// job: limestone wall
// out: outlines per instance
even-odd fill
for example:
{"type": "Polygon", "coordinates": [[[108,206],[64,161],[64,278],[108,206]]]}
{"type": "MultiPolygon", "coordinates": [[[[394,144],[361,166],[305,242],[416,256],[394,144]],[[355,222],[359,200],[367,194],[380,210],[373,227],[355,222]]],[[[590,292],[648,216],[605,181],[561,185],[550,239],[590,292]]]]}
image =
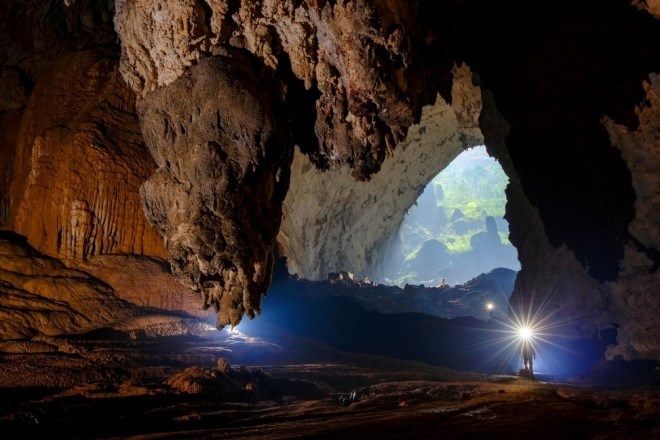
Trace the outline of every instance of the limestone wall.
{"type": "Polygon", "coordinates": [[[329,273],[344,270],[352,272],[360,278],[381,279],[382,266],[395,245],[395,235],[407,211],[415,202],[431,179],[465,149],[482,144],[483,140],[477,123],[481,108],[480,89],[473,85],[471,71],[466,65],[455,69],[451,105],[438,95],[435,104],[424,109],[419,123],[410,128],[406,139],[384,162],[381,170],[368,181],[357,181],[346,168],[323,172],[315,168],[303,154],[296,153],[292,167],[291,186],[284,203],[284,216],[278,239],[280,254],[286,257],[289,271],[307,279],[325,279],[329,273]]]}
{"type": "Polygon", "coordinates": [[[154,163],[144,145],[135,114],[133,94],[123,84],[117,73],[117,60],[107,51],[83,51],[69,54],[51,65],[38,79],[22,118],[16,142],[10,198],[12,229],[25,236],[36,249],[49,255],[71,261],[82,260],[94,255],[123,253],[166,257],[161,237],[146,220],[139,194],[139,188],[144,180],[154,169],[154,163]]]}

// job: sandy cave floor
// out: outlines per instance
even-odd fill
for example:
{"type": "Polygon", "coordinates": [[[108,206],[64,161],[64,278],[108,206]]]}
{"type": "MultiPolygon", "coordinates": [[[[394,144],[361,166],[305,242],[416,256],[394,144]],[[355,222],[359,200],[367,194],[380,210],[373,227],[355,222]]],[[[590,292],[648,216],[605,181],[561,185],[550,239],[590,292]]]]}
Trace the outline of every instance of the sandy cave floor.
{"type": "Polygon", "coordinates": [[[274,439],[295,438],[574,438],[614,439],[660,438],[660,389],[607,389],[568,384],[536,382],[513,376],[498,376],[454,371],[422,364],[364,355],[329,352],[322,355],[318,346],[311,355],[328,361],[273,365],[232,365],[219,372],[218,357],[250,360],[252,354],[231,348],[230,337],[220,341],[196,337],[137,339],[111,338],[42,338],[25,343],[4,343],[0,357],[0,425],[5,439],[47,434],[48,438],[133,438],[137,439],[252,438],[274,439]]]}

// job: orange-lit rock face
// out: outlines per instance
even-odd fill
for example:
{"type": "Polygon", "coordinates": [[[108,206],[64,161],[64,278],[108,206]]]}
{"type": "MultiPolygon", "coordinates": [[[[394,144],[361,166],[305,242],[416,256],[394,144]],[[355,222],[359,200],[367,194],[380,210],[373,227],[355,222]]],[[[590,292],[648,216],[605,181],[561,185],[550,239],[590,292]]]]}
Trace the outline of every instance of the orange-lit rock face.
{"type": "MultiPolygon", "coordinates": [[[[49,67],[52,62],[73,51],[99,47],[112,48],[112,44],[116,39],[112,23],[114,8],[113,2],[99,2],[86,0],[73,2],[63,2],[59,0],[8,0],[0,4],[0,20],[3,24],[0,36],[0,121],[0,228],[8,228],[12,210],[15,210],[15,203],[10,200],[9,192],[14,176],[13,163],[16,155],[15,148],[16,139],[21,123],[21,117],[34,86],[42,72],[49,67]]],[[[39,105],[33,102],[33,107],[39,105]]]]}
{"type": "Polygon", "coordinates": [[[14,149],[16,138],[22,115],[21,109],[10,109],[0,113],[0,155],[3,159],[0,163],[0,227],[7,227],[9,222],[10,208],[10,204],[9,189],[11,185],[11,177],[13,173],[13,169],[14,149]]]}
{"type": "Polygon", "coordinates": [[[188,326],[200,327],[202,320],[211,321],[212,315],[199,308],[200,297],[176,281],[163,262],[146,257],[127,255],[104,255],[92,257],[74,269],[66,266],[62,261],[40,254],[14,233],[1,232],[0,237],[0,340],[6,340],[82,333],[106,327],[144,334],[174,334],[189,331],[188,326]]]}
{"type": "Polygon", "coordinates": [[[101,284],[85,272],[68,268],[58,260],[40,255],[28,246],[0,236],[0,295],[2,299],[0,310],[0,333],[3,339],[17,339],[41,335],[57,335],[65,333],[79,333],[108,325],[128,316],[135,315],[129,304],[121,301],[109,286],[101,284]]]}
{"type": "Polygon", "coordinates": [[[146,220],[139,195],[139,187],[154,168],[153,160],[144,146],[134,110],[133,93],[124,86],[116,71],[117,62],[112,53],[101,51],[85,51],[70,54],[52,65],[40,76],[21,121],[16,148],[11,196],[13,229],[28,238],[31,244],[46,254],[73,261],[80,261],[94,255],[123,253],[166,257],[161,238],[146,220]]]}

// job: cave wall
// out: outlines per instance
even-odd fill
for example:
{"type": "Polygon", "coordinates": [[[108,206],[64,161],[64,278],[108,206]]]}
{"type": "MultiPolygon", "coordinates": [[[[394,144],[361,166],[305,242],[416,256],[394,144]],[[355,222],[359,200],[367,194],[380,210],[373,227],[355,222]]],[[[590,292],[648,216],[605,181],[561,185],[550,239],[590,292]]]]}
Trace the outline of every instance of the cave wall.
{"type": "Polygon", "coordinates": [[[383,269],[397,245],[396,235],[408,209],[414,204],[431,179],[465,149],[483,144],[478,120],[481,110],[480,89],[472,83],[472,74],[467,66],[454,68],[451,105],[438,95],[435,103],[423,109],[420,122],[409,129],[406,138],[383,163],[380,172],[371,177],[369,181],[356,181],[347,168],[322,171],[312,165],[305,155],[297,152],[292,165],[290,189],[284,202],[284,215],[277,242],[280,255],[286,257],[289,272],[310,280],[323,280],[331,272],[349,270],[359,279],[367,277],[376,281],[383,278],[383,269]]]}
{"type": "Polygon", "coordinates": [[[509,8],[492,7],[484,12],[502,17],[501,25],[510,30],[506,34],[496,33],[486,20],[467,22],[461,50],[462,56],[481,77],[485,86],[493,92],[499,109],[512,127],[507,140],[507,148],[531,203],[538,207],[550,242],[555,248],[566,242],[594,278],[604,281],[616,279],[625,243],[635,239],[629,235],[628,225],[634,217],[634,193],[629,170],[617,149],[610,144],[608,135],[600,120],[605,115],[633,129],[637,123],[635,108],[644,98],[643,83],[650,73],[660,68],[657,56],[658,22],[649,14],[637,11],[625,2],[611,2],[606,5],[586,1],[568,3],[540,2],[529,11],[529,21],[516,19],[509,8]],[[506,74],[500,67],[504,59],[508,65],[506,74]],[[514,40],[526,44],[510,44],[514,40]]]}
{"type": "Polygon", "coordinates": [[[608,355],[613,356],[620,355],[626,358],[635,358],[651,356],[660,359],[660,341],[654,336],[660,327],[660,317],[657,312],[660,308],[660,273],[658,269],[658,250],[660,246],[660,156],[660,77],[653,73],[644,84],[647,97],[635,108],[639,119],[638,127],[632,130],[605,117],[602,122],[608,131],[612,144],[619,149],[632,174],[632,183],[636,194],[635,207],[635,217],[629,227],[629,231],[635,242],[626,244],[618,280],[605,283],[607,289],[605,298],[617,322],[626,324],[619,327],[618,344],[610,349],[608,355]]]}
{"type": "Polygon", "coordinates": [[[114,1],[72,1],[5,1],[0,6],[0,124],[0,230],[12,231],[22,235],[0,231],[0,291],[0,311],[3,317],[0,340],[81,332],[106,326],[151,325],[173,318],[166,316],[171,312],[207,319],[209,314],[201,309],[201,296],[179,283],[164,260],[168,257],[162,237],[147,220],[139,192],[142,183],[155,169],[155,163],[144,143],[135,108],[135,94],[125,83],[118,71],[120,50],[113,25],[114,1]]]}
{"type": "Polygon", "coordinates": [[[14,177],[14,151],[23,113],[35,83],[43,70],[59,57],[72,51],[111,46],[116,44],[116,35],[113,29],[114,1],[110,0],[105,1],[83,0],[68,2],[66,8],[62,0],[10,0],[0,3],[0,21],[3,25],[0,29],[0,63],[2,67],[0,74],[0,183],[0,228],[9,228],[12,204],[9,193],[14,177]]]}
{"type": "Polygon", "coordinates": [[[0,155],[3,159],[0,163],[0,228],[9,223],[10,207],[9,189],[12,181],[14,148],[23,111],[27,103],[26,91],[21,83],[19,70],[13,68],[3,67],[0,72],[0,155]]]}
{"type": "Polygon", "coordinates": [[[3,65],[1,86],[2,98],[0,150],[3,154],[0,169],[0,224],[27,237],[31,245],[42,253],[77,264],[94,255],[125,253],[167,258],[162,238],[146,220],[138,190],[143,181],[154,170],[155,164],[144,144],[135,112],[135,96],[118,73],[119,51],[113,27],[114,3],[83,0],[75,2],[48,1],[4,2],[0,8],[0,18],[6,25],[0,33],[1,50],[0,55],[3,65]]]}
{"type": "Polygon", "coordinates": [[[95,255],[110,254],[138,254],[166,258],[162,239],[146,219],[139,194],[140,185],[155,169],[154,163],[144,145],[134,110],[134,96],[117,75],[118,60],[112,52],[88,50],[63,55],[41,73],[25,109],[16,141],[12,184],[10,189],[12,229],[27,238],[36,249],[49,255],[66,260],[79,261],[95,255]]]}
{"type": "Polygon", "coordinates": [[[483,110],[480,117],[480,122],[489,154],[497,157],[502,168],[509,177],[509,183],[506,189],[507,202],[505,217],[510,227],[509,239],[516,248],[521,265],[509,303],[509,317],[517,324],[533,328],[540,334],[561,336],[568,338],[600,338],[602,330],[611,329],[616,321],[615,314],[608,308],[603,284],[588,275],[586,269],[567,245],[556,247],[549,242],[539,210],[528,199],[507,149],[507,140],[511,127],[500,112],[491,92],[483,90],[483,110]]]}
{"type": "Polygon", "coordinates": [[[636,196],[635,207],[635,218],[628,228],[635,240],[625,245],[617,280],[604,282],[594,278],[566,244],[557,247],[550,245],[538,209],[529,202],[506,149],[506,138],[509,126],[497,109],[490,94],[486,92],[482,126],[490,152],[498,158],[511,178],[507,191],[507,219],[511,226],[510,239],[519,251],[519,258],[524,264],[518,275],[510,305],[516,318],[535,326],[542,332],[552,335],[598,339],[604,338],[607,329],[617,329],[617,344],[609,347],[606,356],[611,359],[621,355],[624,359],[656,358],[660,357],[660,342],[654,335],[660,325],[657,312],[660,308],[660,298],[657,294],[660,276],[656,269],[657,265],[648,254],[648,250],[658,249],[657,231],[658,217],[658,151],[658,86],[657,75],[653,74],[645,85],[647,95],[637,108],[640,120],[639,128],[632,130],[605,117],[602,122],[609,132],[613,145],[620,149],[632,174],[636,196]]]}
{"type": "MultiPolygon", "coordinates": [[[[496,108],[506,122],[507,133],[481,122],[487,146],[505,163],[513,183],[508,192],[507,218],[512,226],[510,239],[518,249],[521,266],[511,306],[543,317],[567,334],[597,337],[606,329],[617,328],[617,345],[608,351],[610,357],[620,354],[627,358],[658,357],[657,323],[658,297],[658,243],[644,229],[657,230],[657,225],[649,227],[656,204],[646,187],[653,187],[658,167],[653,153],[657,139],[651,85],[660,66],[657,54],[660,28],[657,19],[622,2],[597,3],[585,1],[569,3],[539,2],[527,11],[527,20],[516,19],[509,5],[485,5],[483,18],[463,22],[460,55],[480,76],[482,88],[492,94],[496,108]],[[494,29],[490,18],[497,16],[506,33],[494,29]],[[629,133],[618,139],[612,132],[629,133]],[[506,144],[506,153],[496,145],[506,144]],[[523,193],[514,187],[518,180],[523,193]],[[525,198],[534,210],[526,208],[525,198]]],[[[466,3],[456,1],[457,13],[461,14],[466,3]]]]}

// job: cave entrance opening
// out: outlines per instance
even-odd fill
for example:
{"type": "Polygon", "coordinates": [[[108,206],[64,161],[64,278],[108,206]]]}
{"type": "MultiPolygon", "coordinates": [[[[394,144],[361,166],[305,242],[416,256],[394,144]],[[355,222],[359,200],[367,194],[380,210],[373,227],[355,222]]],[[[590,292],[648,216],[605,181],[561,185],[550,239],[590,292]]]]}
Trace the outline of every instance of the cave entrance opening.
{"type": "Polygon", "coordinates": [[[497,161],[488,155],[485,146],[477,146],[461,153],[444,169],[429,182],[415,203],[408,210],[399,228],[384,267],[384,283],[401,286],[422,284],[428,287],[435,287],[444,283],[450,286],[465,283],[481,274],[496,270],[519,271],[520,267],[516,248],[508,241],[509,226],[504,216],[506,201],[505,189],[508,183],[508,178],[497,161]]]}

